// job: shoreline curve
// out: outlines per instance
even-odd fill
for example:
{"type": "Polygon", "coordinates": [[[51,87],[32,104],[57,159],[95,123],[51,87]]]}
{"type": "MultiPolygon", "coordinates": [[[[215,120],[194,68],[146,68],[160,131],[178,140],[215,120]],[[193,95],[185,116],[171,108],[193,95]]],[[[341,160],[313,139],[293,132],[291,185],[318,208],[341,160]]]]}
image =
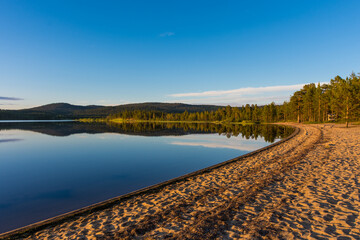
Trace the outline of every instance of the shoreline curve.
{"type": "MultiPolygon", "coordinates": [[[[86,215],[109,208],[121,202],[136,196],[158,192],[165,187],[180,182],[185,181],[189,178],[203,174],[241,160],[248,158],[286,142],[296,136],[300,131],[299,127],[292,125],[285,125],[285,126],[294,128],[294,132],[286,138],[272,144],[248,153],[234,158],[196,171],[153,185],[125,194],[97,203],[72,211],[50,218],[9,231],[0,234],[0,239],[11,239],[25,237],[49,227],[58,225],[74,218],[86,215]]],[[[284,124],[277,124],[280,125],[284,124]]]]}

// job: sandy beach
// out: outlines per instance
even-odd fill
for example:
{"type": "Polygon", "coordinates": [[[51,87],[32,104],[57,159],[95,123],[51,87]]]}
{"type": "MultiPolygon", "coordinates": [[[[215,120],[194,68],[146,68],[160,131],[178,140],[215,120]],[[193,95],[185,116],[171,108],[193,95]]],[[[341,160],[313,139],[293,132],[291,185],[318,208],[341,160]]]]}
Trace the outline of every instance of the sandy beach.
{"type": "Polygon", "coordinates": [[[345,129],[343,125],[333,124],[305,125],[292,124],[301,129],[297,135],[289,140],[257,154],[213,170],[167,186],[159,191],[132,197],[106,209],[70,219],[64,222],[27,235],[23,235],[22,239],[327,239],[331,238],[344,239],[360,239],[360,126],[351,126],[345,129]]]}

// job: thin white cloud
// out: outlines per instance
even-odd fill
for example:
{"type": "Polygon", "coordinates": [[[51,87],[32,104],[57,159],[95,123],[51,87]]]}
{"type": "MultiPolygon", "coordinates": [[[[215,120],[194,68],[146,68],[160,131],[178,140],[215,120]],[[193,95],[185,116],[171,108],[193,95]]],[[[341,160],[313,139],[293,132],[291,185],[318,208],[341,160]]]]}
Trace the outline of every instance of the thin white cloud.
{"type": "Polygon", "coordinates": [[[180,103],[191,104],[207,104],[223,106],[228,106],[226,105],[235,106],[239,106],[247,104],[256,104],[260,105],[267,104],[274,102],[278,104],[289,100],[289,95],[284,95],[282,96],[251,97],[241,97],[231,96],[219,97],[209,98],[195,99],[197,98],[191,99],[184,99],[178,100],[180,99],[174,100],[169,101],[167,102],[175,103],[182,102],[180,103]]]}
{"type": "Polygon", "coordinates": [[[301,89],[305,84],[297,84],[293,85],[281,85],[277,86],[257,87],[252,87],[242,88],[227,90],[219,90],[198,92],[182,93],[178,93],[167,95],[175,100],[170,100],[170,102],[179,102],[191,104],[206,104],[239,106],[247,104],[260,104],[258,105],[268,104],[274,102],[279,105],[285,101],[289,101],[289,97],[296,91],[301,89]]]}
{"type": "Polygon", "coordinates": [[[8,97],[0,96],[0,100],[9,100],[13,101],[24,100],[23,98],[12,97],[8,97]]]}
{"type": "Polygon", "coordinates": [[[220,96],[229,95],[250,94],[258,94],[268,92],[290,91],[294,90],[298,90],[302,88],[305,84],[297,84],[295,85],[286,85],[278,86],[258,87],[254,87],[242,88],[230,90],[223,90],[207,91],[195,93],[181,93],[171,94],[168,96],[175,97],[199,97],[220,96]]]}
{"type": "Polygon", "coordinates": [[[175,35],[175,33],[173,32],[165,32],[158,35],[161,37],[169,37],[175,35]]]}

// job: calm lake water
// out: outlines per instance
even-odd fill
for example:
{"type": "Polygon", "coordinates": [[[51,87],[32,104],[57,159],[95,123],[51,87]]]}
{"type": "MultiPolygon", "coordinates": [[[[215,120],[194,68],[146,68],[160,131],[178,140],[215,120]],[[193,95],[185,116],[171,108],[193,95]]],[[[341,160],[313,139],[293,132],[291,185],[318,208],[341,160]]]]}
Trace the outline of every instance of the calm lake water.
{"type": "Polygon", "coordinates": [[[270,125],[228,126],[205,124],[130,124],[115,125],[69,122],[0,122],[0,233],[30,224],[51,217],[114,197],[225,161],[266,146],[290,134],[292,129],[270,125]]]}

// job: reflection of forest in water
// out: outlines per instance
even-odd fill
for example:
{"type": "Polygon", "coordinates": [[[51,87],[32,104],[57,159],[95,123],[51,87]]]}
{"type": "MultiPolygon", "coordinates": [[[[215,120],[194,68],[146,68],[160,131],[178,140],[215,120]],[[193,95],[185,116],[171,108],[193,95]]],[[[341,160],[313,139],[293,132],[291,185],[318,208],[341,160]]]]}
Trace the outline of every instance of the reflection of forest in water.
{"type": "Polygon", "coordinates": [[[101,133],[115,133],[131,135],[152,136],[177,136],[191,134],[197,134],[216,133],[227,136],[229,138],[233,136],[240,136],[247,139],[256,139],[261,136],[266,142],[274,142],[275,139],[283,138],[289,136],[293,131],[293,129],[288,127],[277,125],[268,125],[256,124],[246,125],[202,123],[190,123],[148,122],[126,123],[113,123],[109,122],[105,123],[92,123],[70,122],[27,122],[17,123],[13,122],[11,123],[0,123],[0,131],[15,129],[32,131],[54,136],[68,136],[73,134],[84,133],[92,134],[101,133]]]}

